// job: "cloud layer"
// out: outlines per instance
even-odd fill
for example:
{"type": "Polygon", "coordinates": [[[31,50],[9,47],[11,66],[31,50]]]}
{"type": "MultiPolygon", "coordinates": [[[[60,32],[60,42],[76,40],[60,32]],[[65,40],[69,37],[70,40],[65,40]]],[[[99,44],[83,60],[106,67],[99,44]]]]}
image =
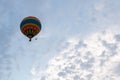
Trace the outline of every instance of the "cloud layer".
{"type": "Polygon", "coordinates": [[[35,68],[33,68],[31,72],[33,75],[33,80],[116,80],[120,79],[120,71],[119,73],[120,67],[120,53],[119,55],[120,49],[120,33],[116,33],[110,30],[105,30],[107,31],[103,31],[92,34],[84,39],[85,40],[81,40],[78,38],[74,38],[70,39],[64,43],[64,48],[60,51],[59,55],[57,55],[52,59],[50,60],[47,68],[45,71],[41,70],[35,70],[35,68]]]}

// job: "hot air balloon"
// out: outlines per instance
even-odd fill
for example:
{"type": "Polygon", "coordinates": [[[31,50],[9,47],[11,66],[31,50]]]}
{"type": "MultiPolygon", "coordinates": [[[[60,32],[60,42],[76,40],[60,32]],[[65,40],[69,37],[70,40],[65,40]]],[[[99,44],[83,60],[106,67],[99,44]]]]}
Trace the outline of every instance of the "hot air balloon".
{"type": "Polygon", "coordinates": [[[23,34],[29,38],[29,40],[30,42],[32,38],[38,34],[41,30],[41,23],[39,19],[33,16],[27,16],[29,17],[25,17],[22,21],[20,25],[20,29],[23,34]]]}

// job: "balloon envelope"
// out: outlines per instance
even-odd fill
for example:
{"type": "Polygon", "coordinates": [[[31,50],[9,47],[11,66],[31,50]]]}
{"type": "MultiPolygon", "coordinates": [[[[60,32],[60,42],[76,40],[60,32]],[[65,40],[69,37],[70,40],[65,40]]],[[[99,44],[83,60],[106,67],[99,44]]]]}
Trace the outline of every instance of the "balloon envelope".
{"type": "Polygon", "coordinates": [[[29,17],[24,18],[21,23],[20,25],[20,29],[22,33],[30,39],[31,42],[31,38],[32,38],[38,34],[41,30],[41,23],[39,19],[35,17],[31,16],[27,16],[29,17]]]}

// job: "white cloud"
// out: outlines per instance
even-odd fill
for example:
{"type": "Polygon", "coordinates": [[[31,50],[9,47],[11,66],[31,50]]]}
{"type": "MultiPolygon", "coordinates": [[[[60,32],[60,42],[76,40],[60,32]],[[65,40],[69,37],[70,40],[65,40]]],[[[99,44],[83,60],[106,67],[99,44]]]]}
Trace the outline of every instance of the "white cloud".
{"type": "Polygon", "coordinates": [[[116,80],[120,79],[119,75],[120,75],[119,71],[118,71],[120,68],[119,69],[120,57],[119,59],[120,53],[119,55],[120,47],[119,49],[120,44],[119,37],[120,33],[114,33],[114,32],[110,30],[105,30],[107,31],[99,32],[95,33],[90,35],[87,37],[82,41],[75,38],[69,39],[66,43],[68,44],[65,49],[61,50],[61,52],[52,59],[49,62],[48,67],[45,71],[39,70],[43,72],[39,73],[39,78],[36,79],[36,75],[34,73],[33,75],[33,79],[39,80],[116,80]],[[45,74],[43,75],[41,77],[41,74],[45,74]]]}
{"type": "Polygon", "coordinates": [[[100,0],[102,1],[97,1],[97,2],[94,6],[94,7],[97,12],[100,12],[104,10],[106,5],[106,0],[100,0]]]}

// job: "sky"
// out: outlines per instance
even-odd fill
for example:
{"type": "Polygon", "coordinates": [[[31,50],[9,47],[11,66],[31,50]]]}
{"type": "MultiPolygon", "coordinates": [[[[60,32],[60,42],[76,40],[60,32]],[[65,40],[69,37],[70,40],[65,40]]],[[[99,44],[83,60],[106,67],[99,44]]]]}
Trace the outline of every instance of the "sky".
{"type": "Polygon", "coordinates": [[[120,12],[119,8],[120,0],[18,0],[0,0],[0,34],[1,38],[0,43],[0,80],[119,80],[120,78],[120,39],[120,12]],[[22,34],[20,30],[20,24],[23,19],[28,16],[34,16],[40,19],[42,25],[42,29],[40,33],[32,39],[32,42],[29,42],[29,39],[22,34]]]}

